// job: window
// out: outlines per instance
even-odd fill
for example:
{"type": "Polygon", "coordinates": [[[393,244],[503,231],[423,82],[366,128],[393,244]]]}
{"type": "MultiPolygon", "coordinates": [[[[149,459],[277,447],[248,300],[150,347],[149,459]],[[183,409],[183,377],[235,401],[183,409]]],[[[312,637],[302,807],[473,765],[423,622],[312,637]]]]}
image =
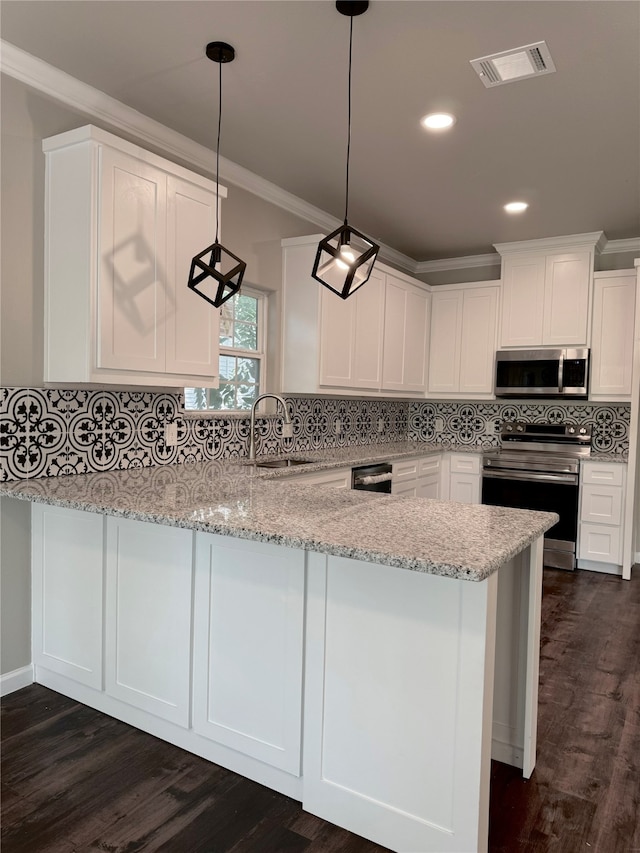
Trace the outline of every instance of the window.
{"type": "Polygon", "coordinates": [[[244,287],[242,292],[227,300],[220,309],[220,349],[219,366],[220,380],[218,389],[185,388],[185,410],[198,410],[242,411],[250,409],[265,380],[265,360],[266,294],[244,287]]]}

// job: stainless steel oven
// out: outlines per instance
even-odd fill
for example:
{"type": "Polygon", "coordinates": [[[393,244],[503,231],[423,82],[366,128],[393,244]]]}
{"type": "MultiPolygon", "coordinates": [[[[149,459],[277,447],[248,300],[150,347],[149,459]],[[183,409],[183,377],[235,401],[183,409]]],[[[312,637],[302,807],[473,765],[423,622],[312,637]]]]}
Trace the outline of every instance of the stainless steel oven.
{"type": "Polygon", "coordinates": [[[483,457],[482,500],[485,504],[555,512],[560,516],[559,522],[545,534],[544,549],[544,565],[573,570],[575,565],[578,517],[579,479],[580,458],[590,455],[591,433],[589,427],[578,427],[572,424],[526,424],[518,422],[508,422],[502,428],[502,450],[486,452],[483,457]]]}

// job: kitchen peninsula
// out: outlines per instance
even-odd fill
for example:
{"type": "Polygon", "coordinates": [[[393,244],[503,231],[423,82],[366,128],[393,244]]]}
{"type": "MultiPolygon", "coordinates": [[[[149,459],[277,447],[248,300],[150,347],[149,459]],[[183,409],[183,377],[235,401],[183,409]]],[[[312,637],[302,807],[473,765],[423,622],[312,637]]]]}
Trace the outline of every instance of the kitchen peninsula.
{"type": "Polygon", "coordinates": [[[535,764],[542,535],[557,519],[551,514],[318,487],[236,463],[210,462],[3,483],[0,494],[32,501],[33,655],[36,681],[302,801],[306,810],[397,851],[420,853],[487,849],[490,756],[518,765],[529,777],[535,764]]]}

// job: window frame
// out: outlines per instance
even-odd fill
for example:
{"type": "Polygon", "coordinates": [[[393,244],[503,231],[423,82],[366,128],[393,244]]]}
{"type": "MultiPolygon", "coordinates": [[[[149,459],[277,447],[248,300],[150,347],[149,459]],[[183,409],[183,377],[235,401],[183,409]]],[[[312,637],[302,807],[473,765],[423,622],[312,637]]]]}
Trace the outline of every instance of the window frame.
{"type": "MultiPolygon", "coordinates": [[[[220,357],[229,356],[229,357],[253,359],[259,361],[259,383],[257,387],[259,396],[263,393],[267,378],[267,346],[268,292],[254,286],[243,286],[238,295],[250,297],[256,299],[256,322],[258,349],[254,350],[219,345],[218,365],[220,357]]],[[[184,410],[186,414],[205,416],[218,415],[222,417],[230,415],[241,415],[248,416],[250,409],[221,409],[209,407],[202,409],[186,409],[186,388],[185,390],[185,405],[184,410]]],[[[218,342],[221,334],[218,330],[218,342]]],[[[208,389],[204,389],[208,396],[208,389]]]]}

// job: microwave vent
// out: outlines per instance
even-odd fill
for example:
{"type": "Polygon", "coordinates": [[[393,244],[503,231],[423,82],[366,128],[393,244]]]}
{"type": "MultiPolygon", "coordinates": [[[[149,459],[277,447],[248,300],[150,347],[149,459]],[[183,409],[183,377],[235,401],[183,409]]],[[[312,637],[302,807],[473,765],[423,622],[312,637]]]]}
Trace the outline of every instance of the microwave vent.
{"type": "Polygon", "coordinates": [[[536,43],[478,58],[469,62],[487,88],[542,74],[554,73],[556,69],[545,41],[536,43]]]}

